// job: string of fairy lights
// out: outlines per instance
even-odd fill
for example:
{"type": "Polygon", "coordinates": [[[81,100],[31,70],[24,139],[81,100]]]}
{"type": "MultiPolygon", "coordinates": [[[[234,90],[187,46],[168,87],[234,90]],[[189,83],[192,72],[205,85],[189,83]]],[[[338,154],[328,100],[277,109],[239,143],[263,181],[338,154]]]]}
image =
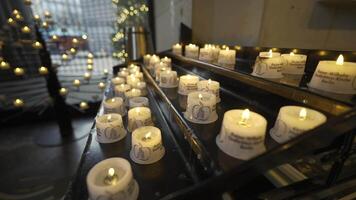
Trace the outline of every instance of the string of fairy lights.
{"type": "MultiPolygon", "coordinates": [[[[11,12],[11,16],[7,20],[7,24],[12,27],[18,29],[21,33],[26,34],[32,34],[34,31],[30,24],[24,24],[24,20],[23,16],[19,10],[15,9],[11,12]]],[[[75,58],[76,55],[80,49],[81,44],[88,39],[87,35],[83,34],[80,38],[76,37],[72,38],[70,43],[70,47],[61,54],[61,58],[62,64],[64,64],[75,58]]],[[[79,79],[75,78],[72,82],[72,86],[74,87],[74,92],[79,92],[80,87],[85,84],[89,84],[92,77],[92,72],[94,68],[94,55],[89,52],[86,58],[86,71],[83,75],[83,79],[84,83],[79,79]]],[[[33,15],[33,19],[34,21],[40,29],[41,32],[46,32],[48,35],[48,29],[55,24],[52,18],[52,14],[48,11],[44,11],[42,19],[38,14],[33,15]]],[[[4,58],[0,57],[0,70],[11,70],[15,76],[22,77],[26,74],[25,68],[18,66],[14,67],[9,64],[4,58]]],[[[100,81],[97,85],[97,87],[101,92],[105,89],[106,85],[105,83],[109,73],[107,69],[105,69],[102,71],[105,81],[100,81]]],[[[21,108],[25,106],[25,101],[21,97],[13,99],[13,106],[17,108],[21,108]]],[[[70,87],[63,87],[59,89],[59,94],[64,97],[67,97],[72,90],[70,87]]],[[[38,75],[43,76],[47,76],[49,72],[48,68],[45,66],[38,66],[38,75]]],[[[43,44],[36,40],[31,43],[31,47],[34,49],[39,50],[43,48],[43,44]]],[[[81,101],[79,105],[81,110],[85,110],[89,108],[89,104],[85,101],[81,101]]],[[[50,35],[50,42],[60,42],[60,36],[56,35],[50,35]]],[[[24,0],[24,4],[31,7],[32,3],[31,0],[24,0]]],[[[1,44],[1,50],[3,44],[1,44]]],[[[125,55],[125,52],[122,53],[125,55]]],[[[144,9],[146,8],[142,7],[144,9]]]]}
{"type": "Polygon", "coordinates": [[[124,1],[116,0],[112,0],[113,4],[118,8],[116,23],[116,28],[117,32],[113,35],[112,40],[113,44],[117,51],[113,52],[113,56],[123,62],[125,62],[128,56],[128,54],[125,50],[124,38],[125,38],[124,28],[129,25],[141,25],[146,23],[147,17],[147,13],[149,9],[146,4],[145,0],[130,0],[124,1]]]}

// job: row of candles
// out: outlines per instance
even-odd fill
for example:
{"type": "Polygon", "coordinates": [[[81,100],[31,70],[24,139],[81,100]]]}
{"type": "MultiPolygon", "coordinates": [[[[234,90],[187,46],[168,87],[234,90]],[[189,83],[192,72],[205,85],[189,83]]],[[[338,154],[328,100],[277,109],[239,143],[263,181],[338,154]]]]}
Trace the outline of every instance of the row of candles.
{"type": "MultiPolygon", "coordinates": [[[[146,97],[147,93],[146,82],[144,82],[143,75],[139,66],[132,64],[125,68],[121,68],[116,77],[111,79],[112,86],[115,94],[114,97],[103,100],[103,108],[104,114],[96,118],[96,138],[99,143],[113,143],[124,139],[127,135],[128,130],[131,134],[131,146],[130,157],[132,161],[138,164],[151,164],[160,160],[165,155],[165,149],[162,141],[161,130],[154,126],[148,98],[146,97]],[[125,129],[123,117],[127,115],[128,121],[127,126],[125,129]]],[[[87,183],[90,199],[104,199],[133,200],[138,198],[139,187],[133,176],[131,166],[128,160],[121,158],[110,158],[97,163],[89,172],[87,176],[87,183]]]]}
{"type": "MultiPolygon", "coordinates": [[[[128,115],[127,131],[132,132],[130,159],[139,164],[149,164],[159,161],[164,155],[164,148],[160,130],[153,126],[152,118],[148,100],[141,91],[146,90],[146,85],[139,67],[131,64],[128,68],[122,68],[116,77],[112,81],[115,93],[115,97],[103,101],[104,115],[96,118],[97,141],[101,143],[111,143],[121,140],[126,136],[127,132],[123,124],[122,116],[128,115]],[[126,106],[130,108],[126,113],[126,106]]],[[[220,102],[220,83],[212,80],[201,80],[195,75],[184,75],[177,78],[177,72],[172,70],[172,64],[171,59],[166,57],[161,59],[155,55],[144,55],[144,64],[162,88],[178,88],[178,93],[187,97],[187,104],[184,116],[189,122],[200,124],[214,123],[218,118],[215,105],[220,102]]],[[[216,138],[216,144],[224,153],[238,159],[248,160],[266,151],[265,142],[267,127],[267,120],[261,115],[246,109],[234,109],[225,112],[220,132],[216,138]]],[[[100,162],[91,169],[87,177],[87,181],[90,197],[94,199],[101,197],[112,197],[119,194],[125,197],[120,199],[136,199],[138,194],[138,185],[133,177],[129,162],[122,158],[111,158],[100,162]],[[125,174],[129,177],[125,179],[125,174]]],[[[280,110],[274,126],[269,133],[276,142],[283,143],[299,135],[320,125],[326,121],[326,116],[318,111],[298,106],[283,106],[280,110]]]]}
{"type": "MultiPolygon", "coordinates": [[[[336,61],[320,61],[309,84],[309,88],[321,91],[325,91],[330,93],[345,94],[356,94],[356,63],[350,62],[344,62],[344,58],[341,54],[336,61]]],[[[251,75],[267,79],[278,80],[285,78],[299,82],[304,74],[307,57],[307,55],[291,52],[288,54],[282,54],[270,50],[267,52],[260,52],[256,59],[253,67],[253,71],[251,75]]],[[[185,45],[185,56],[189,58],[198,59],[205,62],[214,63],[226,68],[235,69],[236,51],[228,48],[222,49],[219,46],[206,44],[200,51],[198,46],[193,44],[185,45]]],[[[172,46],[172,52],[178,55],[182,55],[182,44],[176,44],[172,46]]]]}

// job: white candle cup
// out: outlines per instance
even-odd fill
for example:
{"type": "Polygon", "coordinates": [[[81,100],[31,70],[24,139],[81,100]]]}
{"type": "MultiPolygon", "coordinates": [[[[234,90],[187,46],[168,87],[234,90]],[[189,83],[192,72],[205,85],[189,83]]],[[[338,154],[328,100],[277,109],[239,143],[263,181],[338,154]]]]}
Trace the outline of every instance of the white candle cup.
{"type": "Polygon", "coordinates": [[[236,109],[225,112],[220,133],[219,134],[216,139],[217,146],[225,153],[235,158],[243,160],[247,160],[261,154],[266,151],[265,143],[265,138],[267,123],[266,119],[262,116],[256,113],[252,112],[248,112],[241,110],[236,109]]]}
{"type": "Polygon", "coordinates": [[[144,60],[144,65],[147,66],[148,66],[151,58],[151,55],[150,54],[146,54],[145,56],[144,54],[143,62],[144,60]]]}
{"type": "Polygon", "coordinates": [[[209,79],[210,80],[203,80],[198,82],[197,85],[197,89],[198,91],[202,91],[209,92],[215,95],[217,103],[219,103],[221,99],[220,98],[220,83],[216,81],[213,81],[209,79]]]}
{"type": "Polygon", "coordinates": [[[137,78],[141,81],[143,81],[143,73],[141,72],[138,72],[134,73],[131,75],[137,78]]]}
{"type": "Polygon", "coordinates": [[[177,43],[178,44],[176,44],[172,46],[172,50],[173,54],[180,55],[182,55],[182,45],[181,45],[177,43]]]}
{"type": "Polygon", "coordinates": [[[154,71],[152,75],[154,75],[152,76],[156,78],[157,81],[157,77],[159,76],[160,71],[163,67],[163,69],[168,69],[168,68],[167,64],[166,64],[162,62],[158,62],[160,63],[156,63],[154,67],[154,71]]]}
{"type": "Polygon", "coordinates": [[[202,48],[200,48],[199,56],[199,60],[206,62],[210,62],[209,63],[213,62],[213,52],[210,46],[202,48]]]}
{"type": "Polygon", "coordinates": [[[129,102],[129,108],[132,109],[130,108],[141,107],[149,107],[149,101],[147,97],[134,97],[130,99],[129,102]]]}
{"type": "Polygon", "coordinates": [[[198,59],[199,55],[199,47],[193,44],[188,44],[190,45],[186,45],[185,48],[185,57],[194,59],[198,59]]]}
{"type": "Polygon", "coordinates": [[[171,68],[172,66],[172,62],[171,58],[165,57],[161,59],[161,63],[162,62],[166,64],[168,68],[171,68]]]}
{"type": "Polygon", "coordinates": [[[132,147],[130,153],[130,157],[135,163],[142,164],[150,164],[154,163],[158,161],[163,157],[165,153],[165,149],[162,143],[161,130],[153,126],[142,126],[144,127],[137,128],[132,134],[132,147]]]}
{"type": "Polygon", "coordinates": [[[160,80],[160,75],[162,72],[171,71],[171,68],[166,68],[165,67],[157,69],[155,73],[156,75],[155,80],[159,82],[160,80]]]}
{"type": "Polygon", "coordinates": [[[132,132],[136,129],[143,126],[152,126],[153,124],[151,113],[150,109],[146,107],[137,107],[130,109],[128,112],[128,129],[131,133],[132,132]]]}
{"type": "Polygon", "coordinates": [[[184,112],[184,117],[189,121],[200,124],[206,124],[214,122],[218,119],[218,116],[216,112],[216,99],[215,94],[214,94],[207,92],[199,91],[195,91],[197,92],[192,92],[188,94],[187,103],[187,108],[185,114],[184,112]]]}
{"type": "Polygon", "coordinates": [[[129,100],[132,98],[142,96],[142,93],[140,89],[136,89],[134,88],[126,92],[125,93],[125,105],[128,106],[129,106],[129,100]]]}
{"type": "Polygon", "coordinates": [[[258,57],[256,60],[255,65],[254,64],[252,75],[255,76],[268,79],[279,79],[283,78],[282,72],[283,66],[283,61],[281,57],[279,56],[274,57],[266,58],[262,59],[258,57]]]}
{"type": "Polygon", "coordinates": [[[127,84],[131,86],[132,88],[136,86],[138,82],[139,83],[141,81],[140,79],[135,77],[134,75],[129,75],[131,76],[127,76],[126,80],[127,84]]]}
{"type": "Polygon", "coordinates": [[[149,64],[147,67],[147,68],[154,77],[155,65],[160,62],[160,58],[156,55],[152,55],[150,59],[149,64]]]}
{"type": "Polygon", "coordinates": [[[350,62],[343,62],[342,65],[338,64],[334,61],[320,61],[318,65],[308,86],[311,88],[327,92],[339,94],[343,94],[352,95],[356,94],[356,63],[350,62]]]}
{"type": "Polygon", "coordinates": [[[270,135],[275,141],[279,143],[283,143],[291,139],[300,135],[305,132],[314,128],[324,123],[327,119],[325,115],[317,111],[297,106],[285,106],[280,108],[278,116],[274,126],[270,131],[270,135]]]}
{"type": "Polygon", "coordinates": [[[126,109],[125,107],[123,98],[119,97],[115,97],[113,98],[107,99],[104,101],[103,102],[104,113],[106,114],[113,113],[117,113],[123,116],[127,115],[126,114],[126,109]]]}
{"type": "Polygon", "coordinates": [[[136,89],[140,89],[141,93],[141,96],[146,96],[147,94],[147,86],[146,82],[140,81],[142,82],[138,82],[134,87],[136,89]]]}
{"type": "Polygon", "coordinates": [[[282,73],[284,74],[303,75],[304,73],[307,56],[302,54],[297,54],[292,53],[288,54],[282,54],[281,56],[283,60],[283,68],[282,73]]]}
{"type": "Polygon", "coordinates": [[[174,88],[178,87],[178,83],[177,72],[175,71],[167,70],[160,73],[160,75],[159,86],[163,88],[174,88]]]}
{"type": "Polygon", "coordinates": [[[125,98],[125,92],[131,89],[131,86],[127,84],[122,84],[115,86],[114,91],[115,89],[115,96],[125,98]]]}
{"type": "Polygon", "coordinates": [[[178,89],[178,93],[182,95],[188,95],[189,93],[197,90],[197,84],[199,81],[199,77],[192,75],[184,75],[180,77],[179,82],[178,89]]]}
{"type": "Polygon", "coordinates": [[[121,71],[117,73],[119,74],[116,74],[120,77],[125,78],[129,75],[129,72],[126,70],[127,71],[121,71]]]}
{"type": "Polygon", "coordinates": [[[112,78],[111,81],[113,84],[114,85],[124,84],[125,83],[125,79],[121,77],[114,77],[116,78],[112,78]]]}
{"type": "Polygon", "coordinates": [[[106,159],[98,163],[92,168],[90,170],[86,178],[86,181],[90,200],[108,199],[123,200],[137,200],[139,193],[139,187],[136,181],[133,176],[130,163],[125,159],[116,157],[118,158],[115,158],[106,159]],[[113,174],[108,174],[113,172],[113,174]]]}
{"type": "Polygon", "coordinates": [[[268,58],[266,59],[273,57],[279,57],[281,54],[278,52],[272,52],[271,50],[267,52],[260,52],[258,57],[263,59],[264,58],[268,58]]]}
{"type": "Polygon", "coordinates": [[[218,57],[218,65],[219,65],[226,68],[233,69],[235,68],[236,58],[236,50],[232,50],[227,48],[227,49],[220,50],[218,57]]]}
{"type": "Polygon", "coordinates": [[[96,134],[97,132],[96,138],[99,143],[111,143],[116,142],[122,139],[126,136],[127,133],[123,125],[122,116],[119,114],[113,113],[109,113],[111,114],[105,114],[96,118],[96,134]]]}

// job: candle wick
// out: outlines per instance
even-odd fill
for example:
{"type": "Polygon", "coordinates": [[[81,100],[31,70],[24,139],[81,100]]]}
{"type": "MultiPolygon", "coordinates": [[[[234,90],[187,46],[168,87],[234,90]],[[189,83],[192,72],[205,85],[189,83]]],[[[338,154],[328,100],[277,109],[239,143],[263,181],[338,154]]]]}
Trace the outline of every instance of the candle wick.
{"type": "Polygon", "coordinates": [[[117,183],[118,177],[115,172],[114,168],[109,168],[108,172],[104,180],[104,183],[108,185],[115,185],[117,183]]]}

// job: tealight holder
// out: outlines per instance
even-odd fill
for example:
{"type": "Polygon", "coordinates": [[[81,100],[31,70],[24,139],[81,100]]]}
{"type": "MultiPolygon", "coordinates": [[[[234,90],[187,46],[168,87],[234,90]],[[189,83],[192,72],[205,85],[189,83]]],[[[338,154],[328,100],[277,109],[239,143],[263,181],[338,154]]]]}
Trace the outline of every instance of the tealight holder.
{"type": "Polygon", "coordinates": [[[171,68],[167,68],[163,67],[162,68],[156,69],[155,73],[156,77],[155,75],[155,79],[158,83],[160,80],[160,75],[162,72],[171,71],[171,68]]]}
{"type": "Polygon", "coordinates": [[[158,161],[163,157],[165,153],[165,149],[162,143],[161,130],[153,126],[142,126],[144,127],[137,128],[132,134],[132,147],[130,153],[130,157],[135,163],[142,164],[150,164],[154,163],[158,161]]]}
{"type": "Polygon", "coordinates": [[[130,109],[128,112],[128,129],[131,133],[132,132],[136,129],[143,126],[152,126],[153,124],[151,113],[150,109],[146,107],[137,107],[130,109]]]}
{"type": "Polygon", "coordinates": [[[128,106],[129,106],[129,100],[132,98],[142,96],[141,90],[139,89],[135,89],[135,88],[130,90],[126,92],[125,93],[125,105],[128,106]]]}
{"type": "Polygon", "coordinates": [[[111,143],[116,142],[122,139],[126,136],[126,131],[123,125],[122,116],[119,114],[113,113],[109,113],[111,114],[105,114],[96,118],[96,134],[97,132],[96,138],[99,143],[111,143]]]}
{"type": "Polygon", "coordinates": [[[125,92],[129,91],[131,88],[131,86],[127,84],[121,84],[116,86],[115,85],[114,91],[115,89],[115,96],[125,98],[125,92]]]}
{"type": "Polygon", "coordinates": [[[114,85],[124,84],[125,83],[125,79],[121,77],[115,77],[111,79],[113,81],[111,81],[113,84],[114,85]]]}
{"type": "Polygon", "coordinates": [[[172,50],[173,54],[180,55],[182,55],[182,45],[178,44],[176,44],[172,46],[172,50]]]}
{"type": "Polygon", "coordinates": [[[117,113],[121,115],[121,116],[125,116],[126,114],[126,110],[123,98],[119,97],[115,97],[113,98],[107,99],[104,101],[103,102],[104,113],[106,114],[111,113],[117,113]]]}
{"type": "Polygon", "coordinates": [[[193,44],[188,44],[190,45],[186,45],[185,48],[185,57],[194,59],[198,59],[199,55],[199,48],[198,46],[193,44]]]}
{"type": "Polygon", "coordinates": [[[228,49],[229,48],[220,50],[218,57],[218,65],[219,65],[226,68],[230,69],[234,69],[235,68],[236,58],[236,50],[228,49]]]}
{"type": "Polygon", "coordinates": [[[149,101],[147,97],[134,97],[130,99],[129,102],[129,108],[132,109],[130,108],[141,107],[149,107],[149,101]]]}
{"type": "Polygon", "coordinates": [[[320,61],[316,69],[308,86],[313,89],[330,93],[344,95],[352,95],[356,94],[356,63],[350,62],[343,62],[338,64],[334,61],[320,61]]]}
{"type": "Polygon", "coordinates": [[[257,57],[253,70],[252,75],[255,76],[268,79],[279,79],[283,78],[282,72],[283,66],[283,61],[281,57],[279,56],[275,56],[277,57],[263,58],[257,57]]]}
{"type": "Polygon", "coordinates": [[[136,181],[133,177],[131,166],[127,160],[122,158],[117,157],[113,158],[106,159],[98,163],[91,168],[86,178],[86,181],[90,200],[108,199],[123,200],[134,200],[138,199],[139,191],[139,187],[136,181]]]}
{"type": "Polygon", "coordinates": [[[135,87],[137,83],[141,82],[141,81],[138,77],[137,79],[134,75],[130,75],[126,77],[126,80],[127,84],[131,86],[131,87],[135,87]]]}
{"type": "Polygon", "coordinates": [[[147,91],[147,86],[146,82],[140,81],[142,82],[138,82],[134,87],[134,88],[139,89],[140,89],[141,93],[141,96],[146,96],[148,92],[147,91]]]}
{"type": "Polygon", "coordinates": [[[168,68],[171,68],[172,66],[171,62],[171,58],[165,57],[161,59],[161,63],[162,62],[167,65],[168,68]]]}
{"type": "Polygon", "coordinates": [[[327,119],[325,115],[317,111],[297,106],[284,106],[280,108],[278,116],[274,126],[270,131],[270,135],[275,141],[279,143],[283,143],[289,140],[302,134],[307,131],[312,129],[324,123],[327,119]]]}
{"type": "Polygon", "coordinates": [[[159,86],[163,88],[174,88],[178,87],[178,82],[177,73],[176,71],[172,71],[168,70],[169,71],[165,71],[161,72],[159,82],[159,86]]]}
{"type": "Polygon", "coordinates": [[[149,64],[147,67],[147,68],[151,74],[153,76],[154,76],[155,70],[155,65],[159,63],[160,63],[160,58],[156,55],[152,55],[150,59],[149,64]]]}
{"type": "Polygon", "coordinates": [[[199,91],[195,91],[197,92],[192,92],[188,94],[187,103],[187,108],[185,114],[184,112],[184,117],[189,121],[200,124],[206,124],[211,123],[217,120],[218,116],[216,112],[216,98],[214,94],[207,92],[199,91]]]}
{"type": "Polygon", "coordinates": [[[247,160],[252,158],[266,151],[266,148],[264,143],[265,139],[265,135],[267,124],[266,119],[262,116],[256,113],[248,111],[246,115],[246,110],[240,110],[236,109],[225,112],[220,132],[216,139],[217,146],[226,154],[235,158],[243,160],[247,160]]]}
{"type": "Polygon", "coordinates": [[[210,80],[205,80],[199,81],[197,85],[197,89],[198,91],[202,91],[209,92],[215,95],[216,97],[217,103],[219,103],[221,101],[220,96],[220,83],[216,81],[213,81],[209,79],[210,80]]]}
{"type": "Polygon", "coordinates": [[[209,47],[203,47],[205,48],[200,48],[199,59],[200,60],[204,62],[206,62],[211,63],[213,60],[213,53],[211,48],[209,47]]]}
{"type": "Polygon", "coordinates": [[[161,61],[162,62],[157,63],[154,65],[154,69],[152,75],[152,76],[156,78],[156,82],[159,78],[159,74],[162,68],[163,70],[164,68],[164,71],[168,69],[169,69],[167,65],[161,61]]]}
{"type": "Polygon", "coordinates": [[[197,84],[199,81],[199,77],[192,75],[184,75],[180,77],[178,87],[178,93],[182,95],[188,95],[189,93],[197,90],[197,84]]]}
{"type": "Polygon", "coordinates": [[[145,54],[143,59],[144,63],[144,67],[145,65],[146,67],[150,64],[149,63],[151,56],[150,54],[146,54],[146,56],[145,54]]]}

